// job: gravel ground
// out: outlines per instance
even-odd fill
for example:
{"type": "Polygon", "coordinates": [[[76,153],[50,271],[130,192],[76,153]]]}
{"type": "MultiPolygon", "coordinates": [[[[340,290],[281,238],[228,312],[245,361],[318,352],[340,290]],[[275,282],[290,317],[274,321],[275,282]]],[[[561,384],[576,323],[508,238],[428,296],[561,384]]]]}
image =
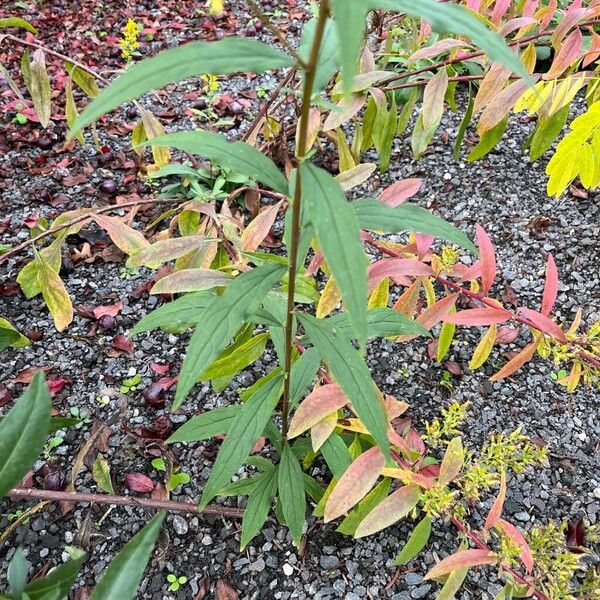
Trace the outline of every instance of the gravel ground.
{"type": "MultiPolygon", "coordinates": [[[[597,194],[551,200],[545,194],[544,160],[532,164],[519,150],[528,128],[515,118],[499,147],[481,162],[452,161],[450,149],[462,115],[445,116],[437,139],[424,158],[413,164],[407,140],[398,140],[389,173],[375,175],[356,194],[372,192],[404,177],[422,177],[425,183],[414,201],[435,210],[473,236],[476,221],[483,225],[498,249],[497,294],[508,283],[522,304],[536,308],[541,298],[546,253],[553,252],[562,279],[556,313],[567,322],[581,306],[587,325],[600,318],[599,244],[600,212],[597,194]]],[[[64,378],[70,381],[53,399],[60,415],[74,408],[87,411],[95,421],[60,432],[63,442],[52,453],[65,473],[93,428],[117,412],[118,418],[102,448],[114,476],[116,493],[128,493],[124,475],[142,471],[158,483],[160,476],[149,464],[158,446],[135,435],[136,428],[152,426],[154,418],[167,413],[146,408],[141,392],[159,377],[150,369],[151,362],[171,366],[169,375],[177,374],[188,336],[154,332],[137,337],[132,355],[116,352],[111,345],[114,335],[126,332],[161,300],[140,291],[153,275],[144,270],[130,279],[121,269],[122,262],[68,263],[61,273],[76,306],[124,302],[114,330],[105,331],[78,314],[66,333],[57,334],[39,297],[28,302],[20,295],[0,295],[0,312],[21,329],[40,333],[44,338],[27,349],[6,351],[0,370],[0,379],[17,397],[23,385],[11,382],[25,367],[50,367],[49,378],[64,378]],[[143,376],[139,389],[124,395],[117,392],[122,380],[135,374],[143,376]],[[97,400],[108,396],[107,405],[97,400]]],[[[408,402],[417,424],[436,415],[440,407],[454,400],[471,403],[466,429],[466,444],[476,449],[490,434],[523,426],[525,433],[542,439],[550,446],[550,468],[511,478],[505,511],[509,519],[525,529],[541,520],[586,518],[594,524],[600,517],[600,425],[598,392],[582,388],[569,396],[549,378],[553,366],[537,359],[505,382],[490,383],[491,365],[472,373],[466,366],[480,333],[461,329],[449,358],[462,367],[464,374],[453,379],[451,392],[441,384],[443,368],[431,362],[424,347],[377,342],[369,347],[368,361],[378,383],[386,391],[408,402]]],[[[355,541],[337,534],[332,526],[310,521],[304,548],[295,550],[286,531],[273,522],[240,555],[238,523],[225,519],[170,515],[139,593],[139,598],[202,598],[209,582],[212,591],[219,580],[227,581],[243,598],[391,598],[398,600],[434,597],[435,588],[421,577],[435,561],[456,549],[454,531],[439,526],[426,551],[392,584],[394,558],[411,528],[400,524],[370,538],[355,541]],[[190,581],[175,593],[168,590],[166,575],[185,575],[190,581]]],[[[106,159],[90,145],[60,154],[60,142],[40,143],[34,127],[29,140],[16,139],[0,129],[0,218],[10,217],[0,242],[13,244],[30,236],[22,220],[35,214],[51,217],[65,210],[112,201],[115,196],[147,195],[152,192],[137,181],[125,137],[100,133],[113,150],[106,159]],[[102,182],[113,181],[117,188],[102,192],[102,182]],[[72,160],[65,168],[56,165],[65,156],[72,160]]],[[[4,571],[15,547],[23,545],[36,571],[65,559],[64,546],[75,543],[86,548],[90,555],[77,585],[89,587],[122,544],[149,516],[140,509],[79,506],[63,517],[56,507],[46,507],[18,529],[0,551],[0,571],[4,571]]],[[[171,417],[176,426],[198,410],[236,401],[236,388],[249,385],[276,363],[270,346],[256,365],[237,376],[230,388],[217,396],[205,385],[196,387],[183,411],[171,417]]],[[[173,499],[198,499],[218,448],[215,442],[173,447],[175,459],[191,477],[191,482],[178,490],[173,499]]],[[[492,570],[480,570],[470,576],[458,598],[491,600],[500,587],[492,570]]],[[[184,98],[195,87],[193,82],[162,96],[147,99],[148,105],[180,116],[190,103],[184,98]]],[[[239,76],[224,84],[226,92],[239,99],[257,84],[239,76]]],[[[9,290],[26,256],[4,265],[2,283],[9,290]]],[[[75,481],[79,491],[99,491],[86,467],[75,481]]],[[[7,514],[23,507],[23,503],[0,502],[0,531],[8,525],[7,514]]],[[[248,111],[230,131],[235,136],[256,110],[257,101],[252,98],[248,111]]],[[[187,37],[202,34],[202,19],[191,20],[187,37]]],[[[173,117],[170,129],[189,127],[192,120],[173,117]]],[[[105,240],[97,233],[87,239],[99,252],[105,240]]],[[[261,77],[259,84],[268,90],[275,85],[274,77],[261,77]]],[[[80,247],[87,238],[74,238],[69,247],[80,247]]],[[[489,507],[490,501],[475,509],[475,518],[489,507]]],[[[505,349],[513,350],[525,343],[524,337],[505,349]]],[[[166,44],[183,38],[169,34],[166,44]]]]}

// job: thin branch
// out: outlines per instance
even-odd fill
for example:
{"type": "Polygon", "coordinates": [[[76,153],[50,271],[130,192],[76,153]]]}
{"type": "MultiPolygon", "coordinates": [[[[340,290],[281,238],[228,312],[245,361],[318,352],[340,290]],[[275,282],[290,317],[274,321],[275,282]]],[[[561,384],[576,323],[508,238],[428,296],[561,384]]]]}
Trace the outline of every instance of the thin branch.
{"type": "MultiPolygon", "coordinates": [[[[420,79],[418,80],[409,82],[393,86],[382,88],[383,93],[402,89],[425,86],[431,79],[420,79]]],[[[448,82],[464,82],[479,81],[484,79],[485,75],[465,75],[461,76],[448,77],[448,82]]],[[[510,79],[519,79],[515,76],[511,76],[510,79]]]]}
{"type": "Polygon", "coordinates": [[[88,213],[81,215],[61,224],[46,230],[34,237],[16,246],[4,254],[0,256],[0,264],[7,261],[11,257],[44,238],[48,236],[61,231],[90,218],[97,214],[119,210],[125,208],[134,207],[146,204],[171,203],[181,202],[181,199],[172,198],[172,199],[154,199],[149,199],[134,201],[116,205],[112,205],[93,210],[88,213]]]}
{"type": "Polygon", "coordinates": [[[24,500],[29,499],[37,499],[56,502],[91,503],[109,505],[140,507],[155,510],[166,510],[172,512],[189,513],[199,515],[211,515],[239,519],[243,517],[244,513],[243,509],[210,505],[199,511],[197,503],[186,502],[164,501],[127,496],[87,493],[15,488],[8,493],[7,497],[24,500]]]}

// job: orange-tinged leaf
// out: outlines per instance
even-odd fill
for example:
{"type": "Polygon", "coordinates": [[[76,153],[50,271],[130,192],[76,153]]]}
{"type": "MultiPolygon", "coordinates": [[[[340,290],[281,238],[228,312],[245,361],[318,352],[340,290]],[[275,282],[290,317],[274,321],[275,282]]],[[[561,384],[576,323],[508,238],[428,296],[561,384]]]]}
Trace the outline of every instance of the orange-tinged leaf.
{"type": "Polygon", "coordinates": [[[455,479],[461,471],[464,463],[465,454],[461,439],[460,437],[454,437],[449,443],[446,449],[440,468],[438,479],[439,483],[444,486],[447,485],[455,479]]]}
{"type": "Polygon", "coordinates": [[[416,320],[420,324],[429,329],[430,329],[443,319],[450,311],[454,306],[459,295],[458,293],[454,293],[442,298],[423,311],[416,320]]]}
{"type": "Polygon", "coordinates": [[[414,315],[418,301],[421,287],[421,280],[417,279],[411,286],[406,289],[398,299],[393,306],[393,309],[407,316],[411,317],[414,315]]]}
{"type": "Polygon", "coordinates": [[[462,569],[477,566],[496,563],[499,560],[490,551],[479,549],[473,549],[460,551],[444,559],[435,565],[424,577],[425,580],[434,579],[444,576],[458,569],[462,569]]]}
{"type": "Polygon", "coordinates": [[[512,314],[508,311],[503,309],[497,309],[489,307],[467,309],[459,312],[446,315],[442,320],[459,325],[480,326],[485,326],[503,323],[511,318],[512,314]]]}
{"type": "Polygon", "coordinates": [[[347,101],[342,99],[337,105],[337,109],[331,111],[323,125],[323,131],[329,131],[337,128],[342,124],[348,121],[359,112],[366,102],[364,96],[360,94],[355,94],[347,101]]]}
{"type": "Polygon", "coordinates": [[[418,487],[414,485],[407,485],[400,488],[387,497],[371,511],[367,515],[360,523],[357,528],[355,534],[355,538],[360,538],[377,532],[395,523],[409,514],[415,507],[419,501],[420,491],[418,487]]]}
{"type": "MultiPolygon", "coordinates": [[[[498,93],[492,101],[487,106],[483,112],[477,125],[477,133],[481,135],[493,128],[506,116],[513,107],[517,101],[529,87],[529,82],[522,80],[518,80],[508,86],[498,93]]],[[[531,76],[534,81],[539,78],[536,76],[531,76]]]]}
{"type": "Polygon", "coordinates": [[[540,337],[526,347],[514,357],[496,373],[490,377],[490,381],[499,381],[511,375],[530,360],[534,355],[537,348],[542,338],[540,337]]]}
{"type": "Polygon", "coordinates": [[[487,234],[481,226],[477,223],[476,227],[477,243],[480,255],[482,287],[482,291],[485,296],[488,292],[493,284],[496,274],[496,266],[495,249],[490,239],[487,234]]]}
{"type": "Polygon", "coordinates": [[[472,48],[472,46],[464,41],[450,38],[447,38],[433,44],[424,48],[422,48],[412,54],[407,60],[407,64],[426,58],[434,57],[444,53],[451,49],[460,47],[461,48],[472,48]]]}
{"type": "Polygon", "coordinates": [[[395,207],[405,202],[419,191],[422,185],[422,180],[415,178],[408,178],[396,182],[385,189],[379,194],[378,199],[388,206],[395,207]]]}
{"type": "Polygon", "coordinates": [[[276,204],[269,207],[258,214],[248,225],[241,235],[242,249],[245,252],[254,252],[269,234],[275,220],[283,202],[284,201],[280,201],[276,204]]]}
{"type": "Polygon", "coordinates": [[[366,181],[376,169],[378,165],[371,163],[362,163],[337,175],[335,179],[346,192],[360,185],[366,181]]]}
{"type": "Polygon", "coordinates": [[[385,258],[369,265],[368,271],[368,281],[369,291],[372,291],[384,278],[389,277],[397,279],[412,276],[429,276],[434,274],[430,266],[414,259],[389,258],[385,258]]]}
{"type": "Polygon", "coordinates": [[[409,408],[409,404],[405,402],[397,400],[397,399],[390,395],[386,395],[385,400],[386,412],[390,421],[402,415],[409,408]]]}
{"type": "Polygon", "coordinates": [[[205,246],[214,241],[203,236],[185,236],[185,237],[165,239],[157,242],[134,254],[129,261],[130,266],[135,267],[144,265],[155,268],[163,263],[177,258],[186,254],[191,251],[205,246]]]}
{"type": "Polygon", "coordinates": [[[501,528],[510,539],[521,548],[520,557],[529,574],[532,571],[534,562],[531,550],[526,540],[519,530],[512,524],[500,518],[497,522],[497,526],[501,528]]]}
{"type": "Polygon", "coordinates": [[[128,226],[119,217],[111,217],[95,214],[93,218],[99,226],[106,230],[106,231],[115,245],[126,254],[131,255],[144,249],[151,245],[145,238],[142,233],[128,226]]]}
{"type": "Polygon", "coordinates": [[[328,522],[344,514],[359,502],[369,491],[373,487],[385,465],[385,458],[379,447],[374,446],[358,457],[344,473],[329,497],[325,506],[324,521],[328,522]]]}
{"type": "Polygon", "coordinates": [[[492,350],[496,340],[498,328],[496,324],[492,324],[489,328],[485,335],[481,339],[476,348],[469,363],[469,367],[472,371],[483,365],[488,358],[492,350]]]}
{"type": "Polygon", "coordinates": [[[489,104],[500,92],[506,83],[510,78],[512,71],[496,61],[490,68],[482,80],[473,105],[473,112],[477,113],[489,104]]]}
{"type": "Polygon", "coordinates": [[[311,442],[314,453],[318,451],[322,445],[329,437],[333,432],[337,424],[338,416],[337,410],[328,415],[322,419],[312,427],[310,432],[311,436],[311,442]]]}
{"type": "Polygon", "coordinates": [[[423,129],[428,130],[438,123],[443,115],[444,99],[448,86],[448,74],[446,68],[442,67],[437,72],[429,81],[426,85],[423,94],[423,102],[421,114],[423,129]]]}
{"type": "Polygon", "coordinates": [[[554,79],[563,74],[566,69],[570,67],[572,63],[581,58],[583,43],[583,35],[578,27],[572,32],[562,44],[555,56],[549,71],[542,77],[546,80],[554,79]]]}
{"type": "Polygon", "coordinates": [[[299,435],[314,426],[325,417],[341,408],[347,404],[348,400],[341,389],[337,384],[327,384],[317,388],[306,397],[300,404],[296,410],[291,421],[288,436],[290,439],[299,435]]]}
{"type": "Polygon", "coordinates": [[[546,271],[545,285],[544,289],[541,309],[541,313],[546,316],[549,315],[555,303],[557,297],[559,281],[557,268],[552,254],[548,254],[547,260],[546,271]]]}
{"type": "Polygon", "coordinates": [[[523,307],[519,307],[519,313],[533,324],[536,328],[545,333],[554,337],[564,343],[567,341],[566,335],[559,325],[558,325],[548,317],[537,311],[523,307]]]}
{"type": "Polygon", "coordinates": [[[62,331],[73,321],[73,308],[71,300],[67,291],[59,275],[49,264],[42,254],[37,253],[35,260],[38,266],[37,275],[37,282],[43,296],[45,302],[53,318],[55,326],[58,331],[62,331]]]}
{"type": "Polygon", "coordinates": [[[493,504],[487,516],[484,526],[485,529],[490,529],[495,526],[501,517],[506,495],[506,474],[504,470],[502,470],[500,476],[500,486],[498,495],[493,504]]]}

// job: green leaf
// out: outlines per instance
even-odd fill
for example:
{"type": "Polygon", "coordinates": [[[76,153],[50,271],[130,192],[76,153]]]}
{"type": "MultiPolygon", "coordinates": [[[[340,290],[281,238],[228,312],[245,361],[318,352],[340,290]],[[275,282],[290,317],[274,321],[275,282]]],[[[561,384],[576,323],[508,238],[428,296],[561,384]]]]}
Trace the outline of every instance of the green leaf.
{"type": "Polygon", "coordinates": [[[266,264],[235,278],[222,295],[215,297],[201,313],[199,323],[191,339],[181,370],[172,410],[179,408],[199,377],[229,342],[248,314],[256,309],[269,290],[281,277],[285,269],[282,265],[266,264]]]}
{"type": "Polygon", "coordinates": [[[20,598],[27,582],[28,571],[31,565],[25,558],[21,549],[22,548],[17,548],[9,564],[7,572],[7,579],[12,593],[16,598],[20,598]]]}
{"type": "Polygon", "coordinates": [[[288,194],[288,182],[284,175],[272,161],[264,154],[247,143],[243,142],[230,142],[222,134],[199,130],[180,132],[156,137],[147,141],[144,145],[173,147],[183,151],[204,156],[221,166],[261,182],[282,194],[288,194]]]}
{"type": "MultiPolygon", "coordinates": [[[[41,289],[38,283],[37,277],[39,270],[39,263],[35,258],[22,268],[17,277],[17,282],[20,286],[26,298],[30,299],[41,293],[41,289]]],[[[59,273],[62,261],[62,249],[64,238],[58,237],[48,246],[40,250],[38,254],[44,257],[53,270],[59,273]]]]}
{"type": "MultiPolygon", "coordinates": [[[[394,337],[400,335],[410,334],[421,335],[431,337],[430,332],[419,323],[390,308],[372,308],[367,311],[367,337],[394,337]]],[[[334,326],[337,332],[341,333],[350,339],[354,339],[354,332],[349,317],[347,313],[342,312],[335,315],[329,319],[330,323],[334,326]]]]}
{"type": "Polygon", "coordinates": [[[519,57],[510,50],[502,36],[488,28],[481,20],[463,7],[449,3],[439,3],[433,0],[420,0],[416,3],[412,0],[370,0],[371,8],[379,8],[393,10],[424,19],[438,32],[465,35],[471,39],[476,45],[487,53],[491,61],[497,61],[511,69],[517,74],[525,78],[529,77],[519,57]]]}
{"type": "Polygon", "coordinates": [[[321,356],[316,348],[309,348],[293,363],[290,375],[290,408],[293,408],[303,397],[307,389],[314,379],[320,366],[321,356]]]}
{"type": "Polygon", "coordinates": [[[226,435],[242,408],[239,404],[234,406],[218,407],[199,415],[195,416],[190,419],[180,427],[167,439],[167,443],[188,442],[195,442],[209,439],[218,435],[226,435]]]}
{"type": "Polygon", "coordinates": [[[430,516],[425,516],[416,526],[402,549],[394,561],[396,565],[405,565],[411,561],[427,544],[430,536],[432,523],[430,516]]]}
{"type": "Polygon", "coordinates": [[[0,424],[0,498],[8,492],[19,482],[31,467],[39,455],[45,443],[50,424],[50,417],[52,404],[48,387],[42,372],[38,371],[25,391],[0,424]]]}
{"type": "Polygon", "coordinates": [[[388,113],[382,133],[381,148],[379,151],[380,165],[380,171],[383,173],[387,172],[390,162],[393,146],[397,128],[398,113],[394,94],[392,97],[392,104],[388,113]]]}
{"type": "Polygon", "coordinates": [[[368,368],[360,354],[346,337],[338,333],[327,319],[317,319],[309,314],[298,316],[312,342],[319,351],[323,359],[330,369],[336,381],[340,386],[351,403],[357,415],[374,439],[386,458],[390,457],[389,443],[387,434],[389,426],[384,408],[378,394],[368,368]]]}
{"type": "Polygon", "coordinates": [[[279,496],[285,521],[290,529],[296,546],[299,546],[302,535],[306,512],[306,500],[303,475],[302,469],[298,460],[292,451],[288,443],[286,441],[281,457],[281,461],[278,468],[278,484],[279,496]]]}
{"type": "Polygon", "coordinates": [[[337,31],[342,70],[344,95],[350,98],[354,76],[366,27],[366,17],[370,8],[366,0],[331,0],[337,31]]]}
{"type": "Polygon", "coordinates": [[[319,502],[323,496],[324,491],[321,485],[312,477],[306,473],[303,473],[304,487],[306,492],[315,502],[319,502]]]}
{"type": "Polygon", "coordinates": [[[223,497],[233,496],[234,497],[246,495],[250,495],[260,484],[266,476],[265,474],[261,474],[250,477],[241,479],[233,482],[227,485],[218,492],[218,496],[223,497]]]}
{"type": "Polygon", "coordinates": [[[259,483],[249,496],[242,521],[241,531],[240,550],[242,551],[253,538],[258,534],[266,520],[272,505],[272,501],[276,494],[278,481],[277,473],[277,469],[273,469],[262,477],[259,483]]]}
{"type": "Polygon", "coordinates": [[[97,84],[96,79],[93,75],[76,66],[69,62],[65,62],[65,69],[71,76],[74,82],[91,98],[94,98],[101,92],[97,84]]]}
{"type": "Polygon", "coordinates": [[[31,343],[29,339],[18,331],[7,319],[0,317],[0,352],[10,346],[17,348],[27,347],[31,343]]]}
{"type": "Polygon", "coordinates": [[[411,148],[415,159],[421,158],[434,136],[437,129],[441,121],[441,116],[438,121],[434,122],[432,126],[427,129],[425,129],[423,122],[423,112],[421,112],[418,117],[411,136],[411,148]]]}
{"type": "Polygon", "coordinates": [[[30,600],[62,600],[67,597],[76,580],[79,571],[85,559],[85,555],[82,551],[81,554],[69,561],[54,568],[49,574],[28,584],[24,590],[30,600]]]}
{"type": "Polygon", "coordinates": [[[281,375],[270,380],[243,404],[227,433],[225,440],[221,446],[211,473],[203,492],[199,507],[204,508],[229,481],[246,459],[256,441],[262,434],[279,400],[283,387],[283,378],[281,375]]]}
{"type": "Polygon", "coordinates": [[[24,29],[34,34],[38,33],[37,29],[27,21],[21,18],[17,17],[10,17],[6,18],[0,18],[0,29],[4,28],[17,27],[24,29]]]}
{"type": "Polygon", "coordinates": [[[360,346],[366,338],[367,280],[366,260],[359,235],[359,223],[351,205],[347,202],[343,190],[335,179],[325,171],[310,164],[301,165],[302,197],[306,206],[309,218],[315,229],[324,257],[331,270],[351,318],[360,346]]]}
{"type": "Polygon", "coordinates": [[[469,568],[464,568],[462,569],[457,569],[449,574],[442,588],[436,597],[436,600],[453,600],[456,594],[460,588],[468,572],[469,568]]]}
{"type": "Polygon", "coordinates": [[[467,162],[473,162],[482,158],[488,154],[496,145],[501,139],[506,129],[508,121],[508,116],[507,116],[492,128],[486,131],[481,137],[478,143],[471,151],[467,157],[467,162]]]}
{"type": "Polygon", "coordinates": [[[141,581],[160,531],[161,526],[166,514],[165,512],[160,512],[150,521],[127,543],[110,563],[91,594],[91,600],[107,600],[111,598],[119,598],[119,600],[133,600],[136,596],[137,589],[141,581]]]}
{"type": "Polygon", "coordinates": [[[533,135],[529,149],[530,159],[534,161],[538,159],[550,148],[557,137],[563,129],[570,114],[570,104],[568,104],[549,117],[540,114],[537,126],[533,135]]]}
{"type": "Polygon", "coordinates": [[[335,531],[337,531],[346,535],[354,535],[358,526],[370,511],[386,498],[390,488],[391,482],[390,478],[384,478],[377,486],[366,495],[364,499],[359,502],[358,506],[347,515],[335,531]]]}
{"type": "Polygon", "coordinates": [[[418,233],[429,234],[454,243],[455,243],[477,255],[477,250],[469,238],[454,226],[443,219],[430,213],[422,207],[412,204],[402,204],[395,207],[391,207],[378,200],[366,198],[352,203],[351,205],[355,211],[360,227],[372,231],[378,231],[386,233],[395,233],[403,231],[410,231],[418,233]]]}
{"type": "Polygon", "coordinates": [[[194,42],[164,51],[153,57],[144,60],[134,65],[118,78],[95,99],[86,109],[71,130],[70,135],[74,135],[82,128],[125,102],[132,100],[145,93],[188,78],[208,73],[216,75],[224,75],[237,72],[254,72],[259,73],[267,70],[293,66],[293,60],[288,56],[275,49],[260,42],[233,36],[214,42],[194,42]]]}
{"type": "Polygon", "coordinates": [[[469,94],[467,107],[459,128],[453,150],[453,157],[455,160],[459,160],[462,142],[472,118],[474,106],[474,98],[471,85],[469,85],[469,94]]]}
{"type": "Polygon", "coordinates": [[[232,352],[216,360],[202,373],[198,379],[200,381],[206,381],[217,378],[230,376],[234,375],[254,362],[262,355],[265,349],[269,334],[264,333],[256,336],[238,347],[232,352]]]}
{"type": "MultiPolygon", "coordinates": [[[[338,69],[340,64],[338,46],[339,46],[334,24],[332,20],[328,19],[324,29],[322,43],[319,55],[315,78],[313,85],[313,93],[321,91],[327,84],[338,69]]],[[[304,27],[299,48],[299,54],[304,61],[308,62],[314,36],[317,19],[313,18],[308,21],[304,27]]]]}
{"type": "Polygon", "coordinates": [[[110,468],[107,461],[102,456],[98,455],[92,466],[92,476],[97,485],[105,492],[109,494],[115,494],[110,472],[110,468]]]}

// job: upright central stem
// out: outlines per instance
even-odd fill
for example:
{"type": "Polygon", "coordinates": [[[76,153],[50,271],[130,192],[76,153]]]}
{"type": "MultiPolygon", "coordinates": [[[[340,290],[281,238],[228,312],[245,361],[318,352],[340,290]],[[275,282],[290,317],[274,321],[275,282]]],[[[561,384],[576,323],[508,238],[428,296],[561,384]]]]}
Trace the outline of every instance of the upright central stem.
{"type": "Polygon", "coordinates": [[[292,362],[294,314],[295,308],[294,300],[296,283],[298,255],[298,249],[301,231],[301,195],[302,195],[300,166],[308,151],[307,144],[311,101],[320,50],[322,43],[325,27],[329,12],[329,0],[321,0],[314,36],[308,61],[305,67],[305,73],[302,97],[301,115],[299,125],[298,141],[296,151],[296,173],[292,212],[291,230],[289,250],[287,309],[285,331],[285,359],[284,370],[285,374],[282,410],[282,433],[285,440],[287,435],[290,400],[290,377],[292,362]]]}

